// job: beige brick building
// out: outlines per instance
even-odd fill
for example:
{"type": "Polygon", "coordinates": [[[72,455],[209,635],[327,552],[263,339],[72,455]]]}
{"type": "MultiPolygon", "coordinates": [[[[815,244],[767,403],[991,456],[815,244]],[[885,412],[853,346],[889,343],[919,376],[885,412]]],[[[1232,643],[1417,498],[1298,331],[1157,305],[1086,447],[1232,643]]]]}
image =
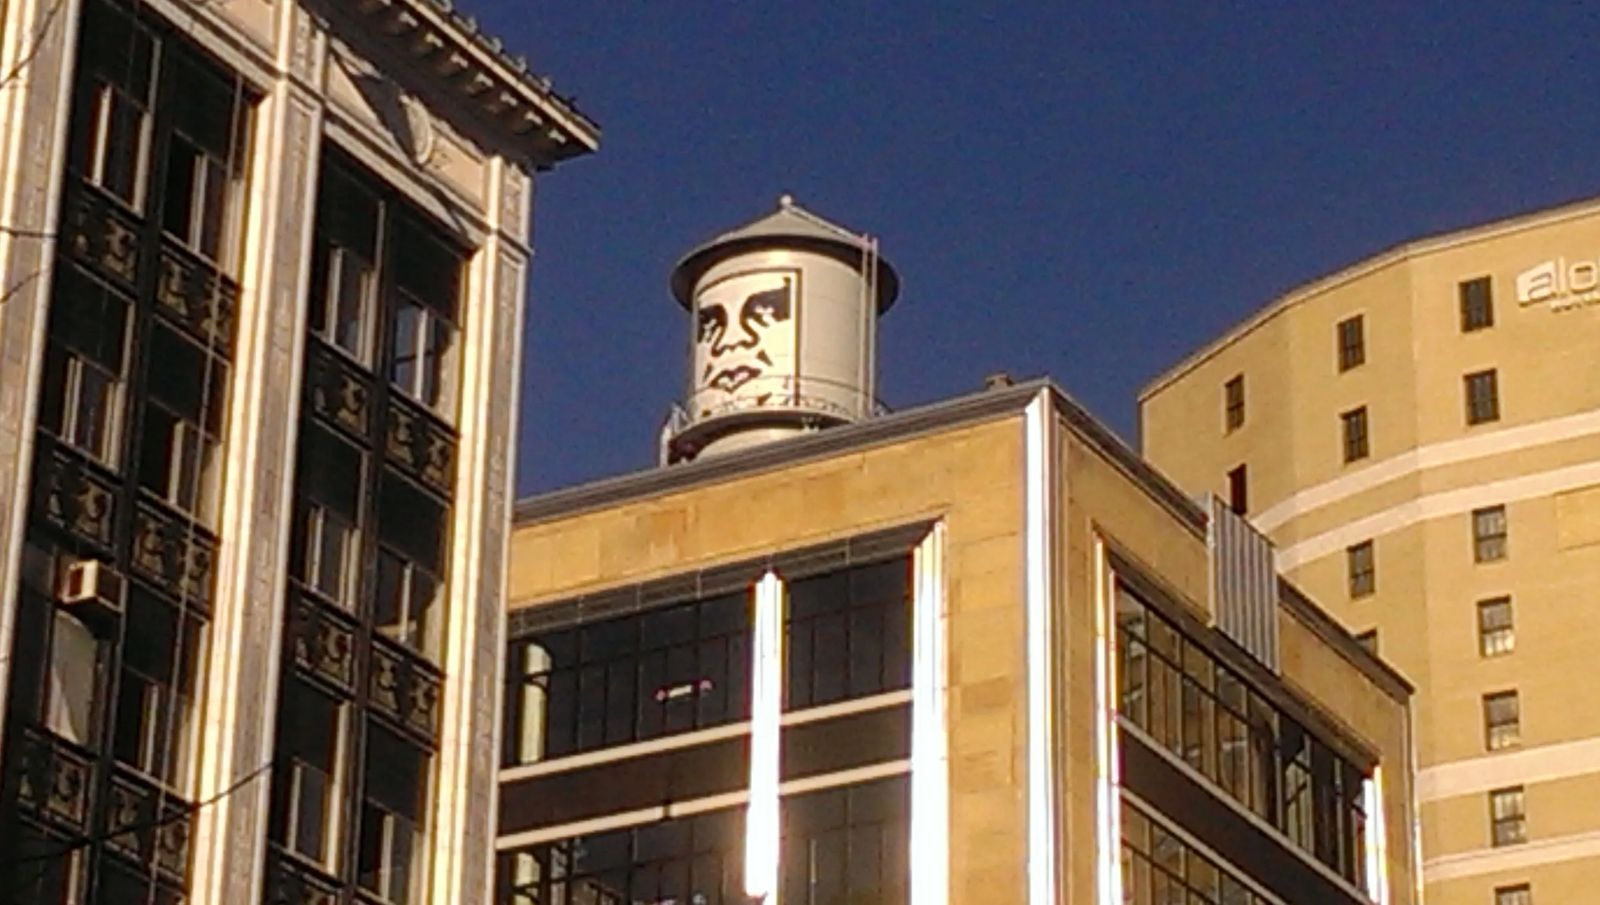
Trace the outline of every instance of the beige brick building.
{"type": "Polygon", "coordinates": [[[1417,902],[1407,686],[1290,586],[1239,553],[1257,540],[1223,509],[1210,517],[1047,382],[1002,388],[756,447],[552,493],[519,503],[509,553],[509,648],[501,776],[499,902],[744,902],[745,893],[781,893],[784,903],[1262,903],[1417,902]]]}
{"type": "Polygon", "coordinates": [[[1600,874],[1600,707],[1587,685],[1600,644],[1600,354],[1600,291],[1600,202],[1591,200],[1406,244],[1290,292],[1154,381],[1140,397],[1144,454],[1187,491],[1228,494],[1277,545],[1278,566],[1418,686],[1416,725],[1424,866],[1430,902],[1448,905],[1522,905],[1592,901],[1600,874]]]}

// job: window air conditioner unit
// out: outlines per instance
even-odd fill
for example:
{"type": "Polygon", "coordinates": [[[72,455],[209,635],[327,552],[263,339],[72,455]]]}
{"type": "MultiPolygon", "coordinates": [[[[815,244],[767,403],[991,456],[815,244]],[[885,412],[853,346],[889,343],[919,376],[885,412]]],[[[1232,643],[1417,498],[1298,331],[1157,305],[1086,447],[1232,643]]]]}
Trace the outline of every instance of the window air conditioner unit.
{"type": "Polygon", "coordinates": [[[123,613],[123,578],[113,567],[97,560],[80,560],[67,565],[61,575],[57,591],[58,602],[87,624],[94,626],[102,626],[117,619],[123,613]]]}

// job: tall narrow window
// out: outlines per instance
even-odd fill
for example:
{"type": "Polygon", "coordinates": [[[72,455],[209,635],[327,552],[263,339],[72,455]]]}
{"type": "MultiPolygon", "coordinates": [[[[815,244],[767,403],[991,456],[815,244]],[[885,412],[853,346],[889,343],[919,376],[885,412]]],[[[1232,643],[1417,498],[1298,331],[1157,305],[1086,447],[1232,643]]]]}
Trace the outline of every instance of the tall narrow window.
{"type": "Polygon", "coordinates": [[[1499,656],[1513,652],[1515,644],[1512,603],[1508,596],[1478,602],[1477,609],[1480,655],[1484,657],[1499,656]]]}
{"type": "Polygon", "coordinates": [[[428,657],[436,657],[443,627],[439,603],[448,517],[446,506],[405,478],[387,470],[381,475],[377,519],[379,535],[378,583],[373,612],[375,628],[381,634],[428,657]]]}
{"type": "Polygon", "coordinates": [[[428,791],[428,756],[391,731],[375,724],[368,724],[365,772],[366,785],[361,812],[357,875],[361,888],[395,905],[424,901],[420,879],[425,858],[423,817],[428,791]]]}
{"type": "Polygon", "coordinates": [[[1235,514],[1244,515],[1248,513],[1248,490],[1247,469],[1245,464],[1240,464],[1228,472],[1229,507],[1235,514]]]}
{"type": "Polygon", "coordinates": [[[1485,695],[1482,700],[1485,730],[1485,745],[1488,750],[1499,750],[1515,746],[1520,742],[1520,706],[1518,693],[1514,690],[1485,695]]]}
{"type": "Polygon", "coordinates": [[[357,577],[357,514],[360,508],[365,456],[356,448],[313,422],[302,426],[299,460],[300,499],[296,541],[292,554],[291,569],[305,584],[330,600],[347,608],[354,607],[357,577]]]}
{"type": "Polygon", "coordinates": [[[173,132],[167,141],[162,221],[164,230],[188,249],[226,268],[232,263],[246,117],[243,113],[242,88],[237,80],[226,78],[186,53],[176,51],[164,65],[174,69],[174,78],[184,86],[185,102],[174,106],[173,132]]]}
{"type": "Polygon", "coordinates": [[[1491,827],[1491,844],[1496,847],[1524,843],[1527,838],[1523,786],[1515,786],[1488,792],[1491,827]]]}
{"type": "Polygon", "coordinates": [[[511,684],[507,691],[504,763],[508,765],[538,762],[544,758],[549,704],[550,671],[552,664],[549,652],[536,642],[527,641],[512,645],[510,670],[511,684]]]}
{"type": "Polygon", "coordinates": [[[1346,548],[1349,595],[1353,598],[1364,597],[1375,593],[1375,554],[1373,541],[1369,540],[1346,548]]]}
{"type": "Polygon", "coordinates": [[[390,381],[405,394],[448,418],[454,417],[457,362],[455,352],[456,326],[460,300],[460,254],[444,245],[423,228],[403,217],[394,219],[396,232],[393,253],[397,297],[390,328],[391,354],[390,381]]]}
{"type": "Polygon", "coordinates": [[[1343,461],[1348,463],[1366,458],[1369,454],[1368,422],[1367,409],[1363,406],[1340,414],[1343,444],[1343,461]]]}
{"type": "Polygon", "coordinates": [[[1363,364],[1365,360],[1364,327],[1363,315],[1355,315],[1338,323],[1336,330],[1338,370],[1342,372],[1350,370],[1363,364]]]}
{"type": "Polygon", "coordinates": [[[104,464],[116,467],[120,436],[125,352],[129,303],[72,264],[65,264],[57,269],[57,288],[51,308],[51,318],[39,417],[41,424],[58,438],[104,464]]]}
{"type": "Polygon", "coordinates": [[[122,10],[105,3],[83,18],[82,46],[78,54],[87,72],[80,80],[75,100],[69,165],[84,181],[94,184],[137,211],[143,206],[145,177],[150,142],[149,111],[153,86],[154,42],[147,30],[122,10]]]}
{"type": "Polygon", "coordinates": [[[187,790],[193,744],[196,672],[203,646],[203,624],[156,596],[135,585],[128,594],[128,612],[115,724],[114,751],[118,760],[182,792],[187,790]]]}
{"type": "Polygon", "coordinates": [[[1504,886],[1495,888],[1495,905],[1533,905],[1533,899],[1530,885],[1525,883],[1512,886],[1504,886]]]}
{"type": "Polygon", "coordinates": [[[1244,378],[1242,374],[1233,377],[1224,384],[1224,392],[1225,432],[1230,432],[1244,425],[1245,414],[1244,378]]]}
{"type": "Polygon", "coordinates": [[[1497,421],[1500,416],[1496,370],[1491,369],[1469,374],[1464,377],[1465,415],[1467,424],[1472,425],[1497,421]]]}
{"type": "Polygon", "coordinates": [[[46,700],[45,723],[56,735],[81,745],[91,745],[95,739],[96,693],[100,668],[101,646],[90,629],[76,618],[58,609],[54,613],[50,645],[49,670],[49,686],[46,700]]]}
{"type": "Polygon", "coordinates": [[[384,206],[374,194],[338,167],[328,167],[319,194],[319,208],[313,248],[313,266],[308,312],[308,327],[313,334],[364,364],[370,364],[372,356],[372,337],[377,297],[376,268],[384,206]]]}
{"type": "Polygon", "coordinates": [[[1506,558],[1508,547],[1508,525],[1505,507],[1501,505],[1477,509],[1472,512],[1472,525],[1474,560],[1480,563],[1500,560],[1506,558]]]}
{"type": "Polygon", "coordinates": [[[149,401],[145,410],[139,469],[140,482],[170,504],[209,524],[215,524],[222,464],[221,435],[227,403],[227,366],[220,356],[200,347],[163,323],[155,322],[149,336],[149,401]]]}
{"type": "Polygon", "coordinates": [[[273,838],[290,850],[329,868],[334,867],[338,822],[341,809],[337,792],[344,749],[343,705],[295,676],[286,681],[280,715],[280,766],[274,786],[273,838]]]}
{"type": "Polygon", "coordinates": [[[1483,329],[1493,326],[1494,321],[1491,284],[1491,279],[1486,276],[1461,282],[1458,287],[1461,329],[1464,333],[1483,329]]]}

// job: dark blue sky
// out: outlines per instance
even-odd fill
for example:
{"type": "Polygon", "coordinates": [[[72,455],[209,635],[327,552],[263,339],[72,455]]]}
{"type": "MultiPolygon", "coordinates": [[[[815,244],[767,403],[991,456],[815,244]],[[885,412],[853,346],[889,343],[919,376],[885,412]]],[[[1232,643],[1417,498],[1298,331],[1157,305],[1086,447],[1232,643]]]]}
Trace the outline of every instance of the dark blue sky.
{"type": "Polygon", "coordinates": [[[879,236],[906,289],[881,326],[880,396],[897,408],[978,389],[985,373],[1048,374],[1130,440],[1137,388],[1169,364],[1288,288],[1404,240],[1600,192],[1600,22],[1576,5],[1511,3],[1038,3],[990,13],[973,4],[466,1],[469,10],[604,127],[601,151],[543,176],[536,208],[536,257],[529,305],[518,487],[523,494],[653,465],[657,426],[685,383],[686,319],[666,291],[666,276],[680,253],[713,234],[769,211],[784,190],[817,212],[879,236]]]}

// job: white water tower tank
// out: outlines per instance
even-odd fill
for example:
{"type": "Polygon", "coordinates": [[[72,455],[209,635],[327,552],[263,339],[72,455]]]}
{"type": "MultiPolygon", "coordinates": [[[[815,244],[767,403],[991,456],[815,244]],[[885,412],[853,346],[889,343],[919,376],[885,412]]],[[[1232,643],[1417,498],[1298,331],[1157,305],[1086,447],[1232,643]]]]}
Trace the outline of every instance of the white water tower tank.
{"type": "Polygon", "coordinates": [[[871,417],[877,408],[875,392],[875,321],[897,298],[900,283],[894,269],[878,255],[875,241],[816,216],[784,195],[776,212],[698,246],[680,261],[670,277],[673,295],[691,314],[691,369],[686,396],[663,432],[663,461],[674,462],[738,450],[818,429],[871,417]]]}

